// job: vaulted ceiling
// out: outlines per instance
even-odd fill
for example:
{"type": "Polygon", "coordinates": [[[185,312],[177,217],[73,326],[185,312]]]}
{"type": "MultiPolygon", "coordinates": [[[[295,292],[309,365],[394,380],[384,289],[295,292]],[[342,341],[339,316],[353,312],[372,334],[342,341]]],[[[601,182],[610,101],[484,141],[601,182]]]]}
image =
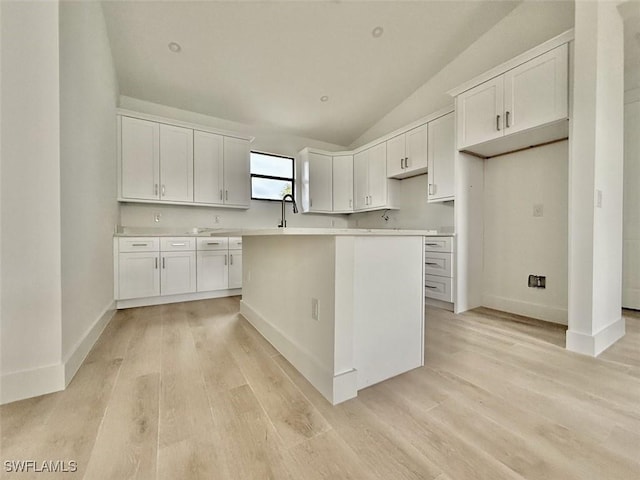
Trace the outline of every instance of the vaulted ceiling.
{"type": "Polygon", "coordinates": [[[520,2],[498,1],[357,2],[353,1],[317,2],[254,2],[128,1],[102,3],[122,95],[240,122],[270,126],[294,134],[347,146],[510,12],[520,2]],[[170,42],[178,43],[180,51],[176,53],[169,49],[170,42]]]}

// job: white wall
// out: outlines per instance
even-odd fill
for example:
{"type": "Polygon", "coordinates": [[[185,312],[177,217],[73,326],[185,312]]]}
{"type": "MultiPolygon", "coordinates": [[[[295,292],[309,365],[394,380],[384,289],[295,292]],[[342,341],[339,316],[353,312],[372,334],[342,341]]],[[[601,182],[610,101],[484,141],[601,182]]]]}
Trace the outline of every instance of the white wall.
{"type": "Polygon", "coordinates": [[[484,162],[484,259],[483,304],[489,307],[559,323],[567,324],[567,290],[568,142],[564,141],[514,154],[489,159],[484,162]],[[528,288],[527,281],[529,274],[546,275],[546,289],[528,288]],[[543,205],[543,217],[533,217],[533,207],[537,204],[543,205]]]}
{"type": "Polygon", "coordinates": [[[628,92],[628,100],[625,105],[624,195],[623,240],[623,292],[622,303],[623,307],[636,309],[640,310],[640,134],[640,89],[628,92]]]}
{"type": "Polygon", "coordinates": [[[622,20],[614,2],[577,2],[576,7],[575,52],[573,110],[571,128],[569,218],[569,329],[567,333],[567,349],[596,356],[625,333],[624,320],[621,316],[622,275],[623,149],[623,107],[624,85],[622,20]],[[601,205],[596,205],[597,192],[601,192],[601,205]]]}
{"type": "MultiPolygon", "coordinates": [[[[252,201],[249,210],[243,210],[209,207],[169,206],[136,204],[132,203],[120,204],[120,223],[125,226],[150,227],[254,227],[277,226],[281,216],[281,206],[279,202],[252,201]],[[154,213],[161,213],[161,223],[154,223],[154,213]],[[214,223],[217,216],[220,223],[214,223]]],[[[120,96],[120,107],[139,112],[157,115],[169,118],[249,135],[255,137],[250,149],[283,155],[297,157],[298,152],[305,146],[333,151],[344,150],[343,146],[336,145],[286,134],[268,127],[243,124],[148,102],[124,96],[120,96]]],[[[330,226],[347,227],[347,215],[316,215],[308,214],[292,215],[291,207],[287,205],[287,225],[292,226],[325,227],[330,226]]],[[[301,189],[298,181],[296,196],[301,189]]]]}
{"type": "Polygon", "coordinates": [[[64,362],[76,354],[67,376],[73,373],[93,342],[89,337],[85,346],[80,343],[87,335],[96,337],[113,310],[113,268],[111,236],[118,221],[118,205],[116,199],[116,145],[115,110],[118,99],[116,78],[101,5],[96,2],[61,2],[60,7],[60,114],[61,126],[60,151],[62,251],[62,356],[64,362]],[[95,325],[97,332],[92,331],[95,325]]]}
{"type": "Polygon", "coordinates": [[[1,2],[2,90],[1,174],[2,298],[1,324],[2,338],[2,402],[64,388],[60,365],[61,353],[60,164],[60,136],[58,21],[58,4],[51,2],[1,2]]]}

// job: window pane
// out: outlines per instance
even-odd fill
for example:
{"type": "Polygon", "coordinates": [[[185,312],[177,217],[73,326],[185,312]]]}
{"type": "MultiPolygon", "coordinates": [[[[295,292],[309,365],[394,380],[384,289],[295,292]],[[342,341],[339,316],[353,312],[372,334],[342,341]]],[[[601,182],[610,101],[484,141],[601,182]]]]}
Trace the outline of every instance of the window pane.
{"type": "Polygon", "coordinates": [[[255,174],[291,178],[293,177],[293,160],[290,158],[279,157],[253,152],[251,152],[251,174],[255,174]]]}
{"type": "Polygon", "coordinates": [[[281,200],[284,195],[288,193],[292,193],[292,182],[288,181],[262,178],[256,177],[252,177],[252,198],[259,199],[264,199],[281,200]]]}

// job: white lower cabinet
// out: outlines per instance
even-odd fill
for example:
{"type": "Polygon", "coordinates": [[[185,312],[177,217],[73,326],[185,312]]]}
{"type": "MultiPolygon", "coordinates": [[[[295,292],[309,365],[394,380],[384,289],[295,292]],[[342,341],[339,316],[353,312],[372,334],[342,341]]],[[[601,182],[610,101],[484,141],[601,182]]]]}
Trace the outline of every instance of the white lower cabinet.
{"type": "Polygon", "coordinates": [[[229,260],[228,283],[228,288],[233,289],[242,288],[242,250],[229,250],[229,260]]]}
{"type": "Polygon", "coordinates": [[[170,252],[162,252],[161,259],[162,266],[161,270],[160,287],[161,295],[175,295],[179,294],[192,293],[196,291],[196,255],[195,251],[174,251],[170,252]]]}
{"type": "Polygon", "coordinates": [[[120,237],[114,239],[114,290],[118,308],[123,308],[180,301],[219,297],[238,293],[226,291],[242,288],[242,237],[120,237]]]}
{"type": "MultiPolygon", "coordinates": [[[[455,301],[454,283],[455,273],[455,258],[454,237],[450,236],[440,236],[438,237],[425,237],[425,251],[424,255],[425,263],[425,297],[427,304],[429,299],[437,300],[452,305],[455,301]]],[[[451,305],[445,308],[451,309],[451,305]]],[[[436,306],[443,306],[441,303],[436,306]]]]}
{"type": "Polygon", "coordinates": [[[214,250],[198,251],[197,258],[197,291],[201,292],[228,289],[228,283],[229,267],[228,262],[228,251],[226,250],[214,250]]]}
{"type": "Polygon", "coordinates": [[[128,299],[146,297],[152,297],[160,295],[159,253],[155,252],[124,252],[119,254],[118,259],[118,271],[116,295],[117,299],[128,299]]]}

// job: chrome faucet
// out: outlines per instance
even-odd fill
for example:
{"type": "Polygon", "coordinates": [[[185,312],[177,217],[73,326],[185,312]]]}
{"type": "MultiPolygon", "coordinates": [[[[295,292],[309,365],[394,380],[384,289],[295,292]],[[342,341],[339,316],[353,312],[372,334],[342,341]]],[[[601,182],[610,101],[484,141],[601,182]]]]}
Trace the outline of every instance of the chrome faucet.
{"type": "Polygon", "coordinates": [[[287,194],[285,195],[284,195],[281,202],[282,210],[281,219],[281,223],[277,226],[280,228],[286,228],[285,209],[286,198],[290,198],[291,199],[293,208],[293,213],[298,213],[298,209],[295,200],[291,194],[287,194]]]}

